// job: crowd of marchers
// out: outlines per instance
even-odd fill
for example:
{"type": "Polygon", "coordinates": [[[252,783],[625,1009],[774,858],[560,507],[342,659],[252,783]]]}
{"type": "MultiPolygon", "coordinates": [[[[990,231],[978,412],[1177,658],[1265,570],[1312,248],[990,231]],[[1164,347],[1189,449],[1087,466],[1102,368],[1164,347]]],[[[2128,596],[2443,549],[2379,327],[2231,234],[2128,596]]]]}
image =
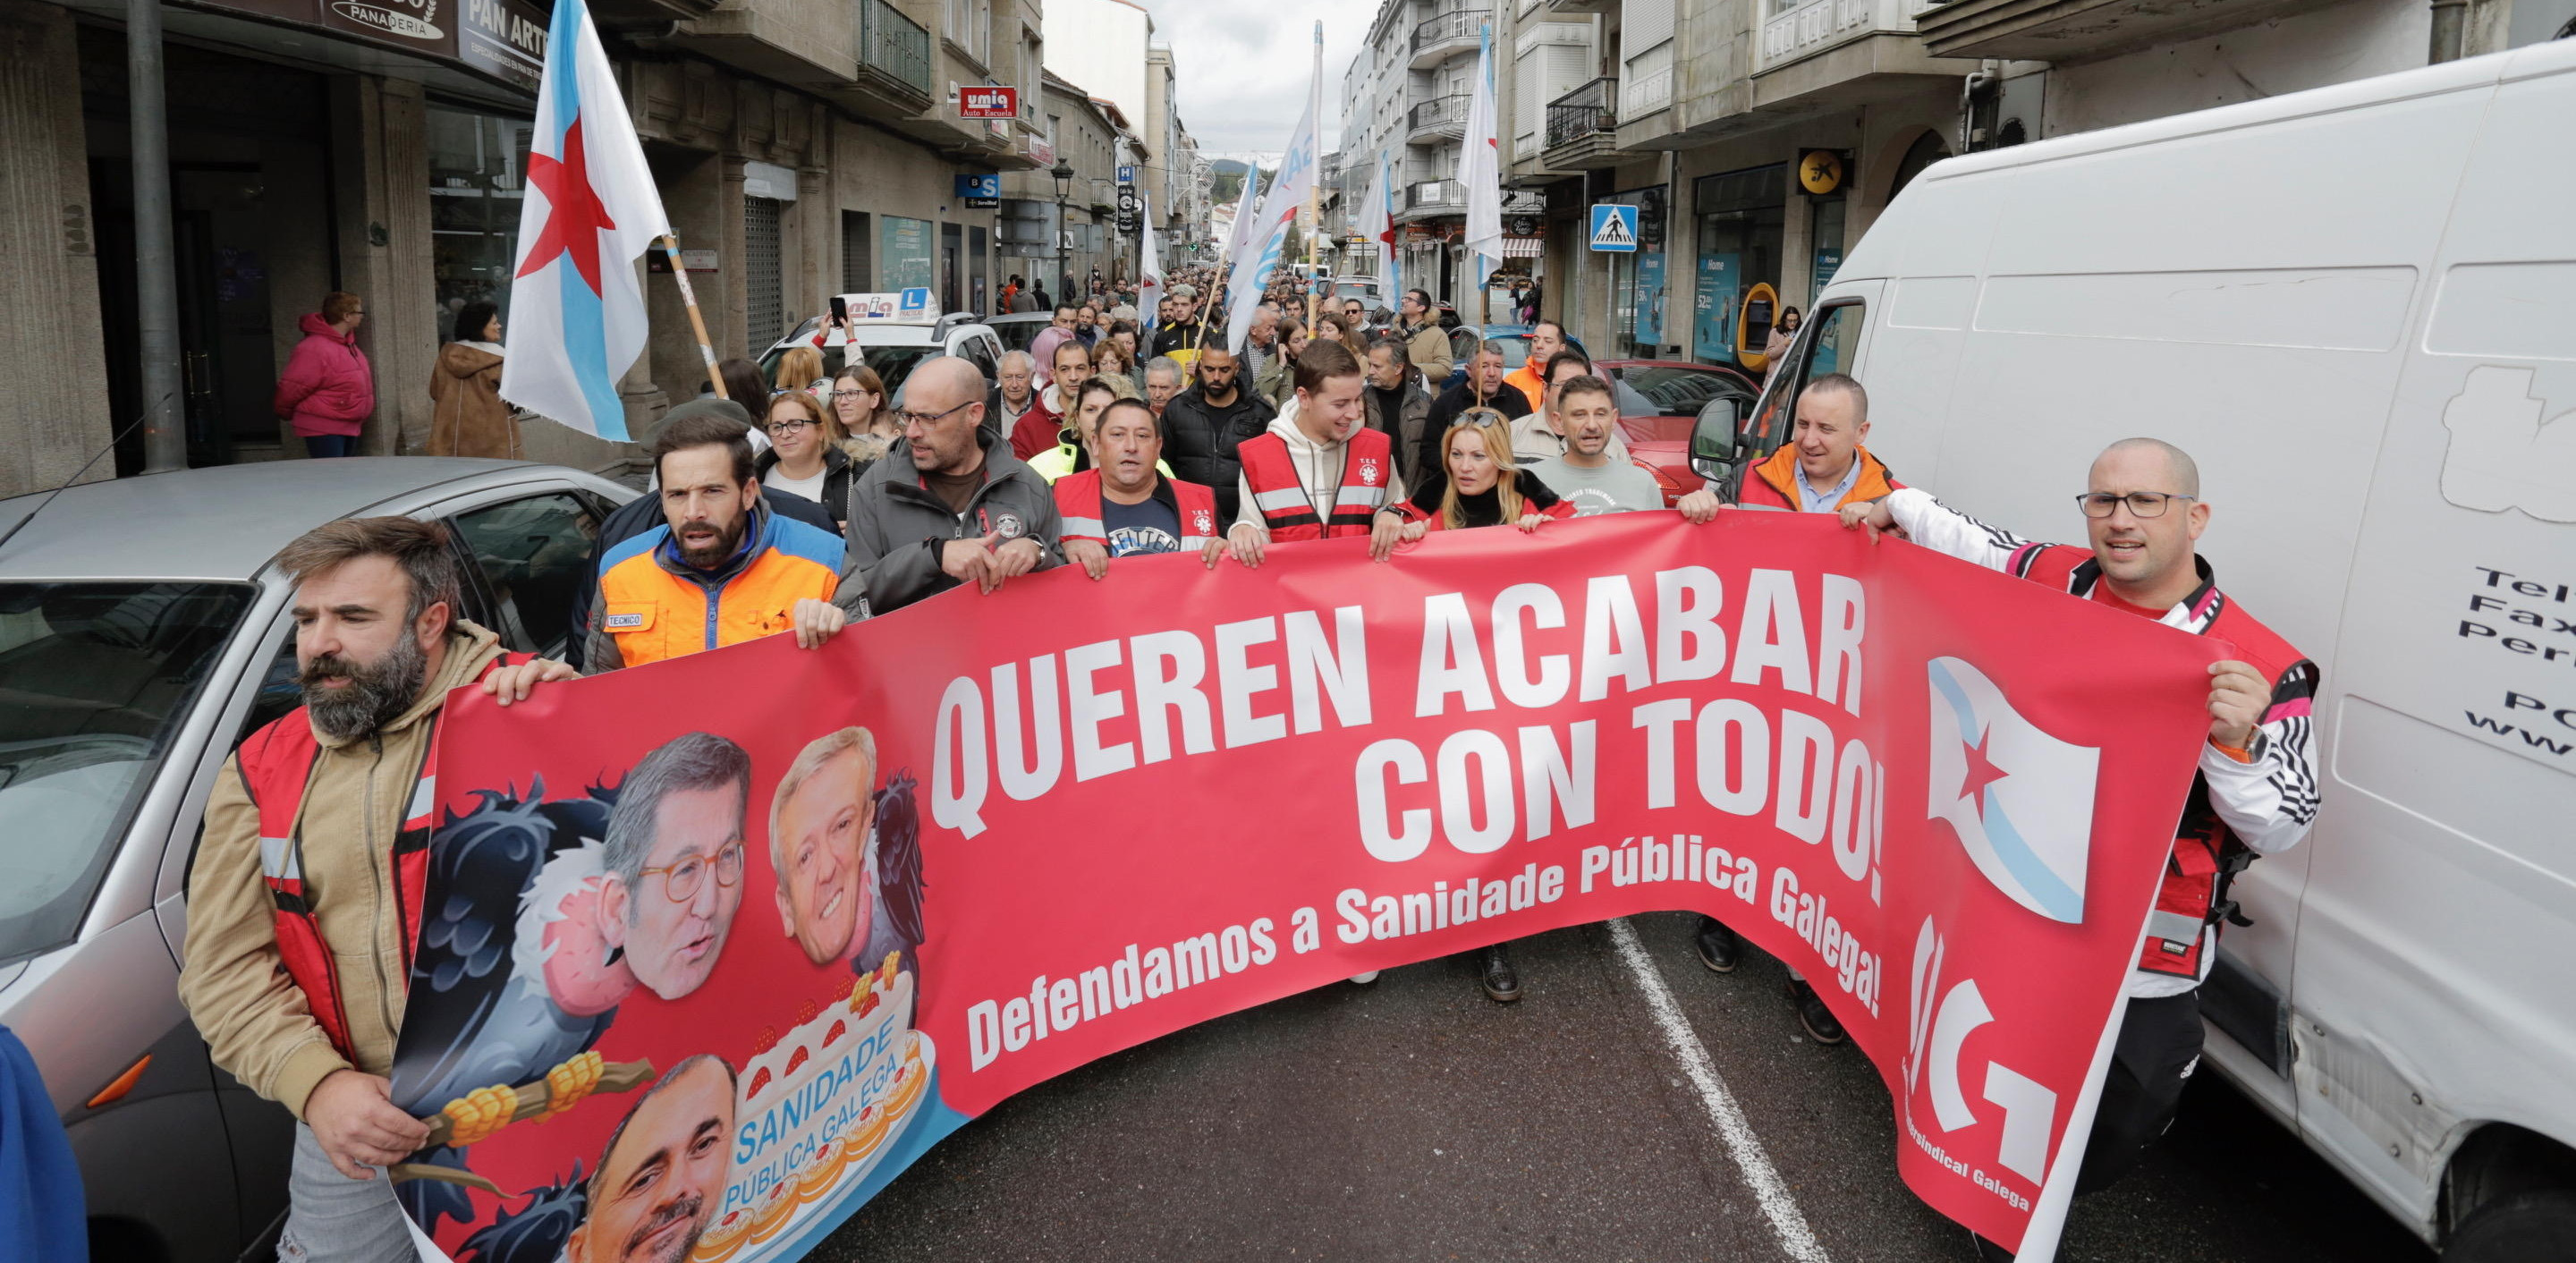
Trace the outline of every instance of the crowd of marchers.
{"type": "MultiPolygon", "coordinates": [[[[424,1126],[388,1102],[386,1078],[402,1006],[395,981],[314,998],[280,965],[280,917],[259,860],[272,832],[253,787],[302,785],[299,833],[316,878],[303,913],[343,978],[401,980],[407,972],[393,865],[369,862],[406,835],[408,790],[393,783],[427,757],[429,731],[448,689],[476,685],[508,705],[555,679],[625,669],[780,633],[817,648],[852,623],[969,585],[984,594],[1059,565],[1107,582],[1129,557],[1190,551],[1209,568],[1258,569],[1273,545],[1364,536],[1372,563],[1403,566],[1407,544],[1438,530],[1544,531],[1569,517],[1671,511],[1675,530],[1707,529],[1724,507],[1716,485],[1697,489],[1668,511],[1653,475],[1626,458],[1614,389],[1553,320],[1537,320],[1522,364],[1487,341],[1450,387],[1452,345],[1426,293],[1408,290],[1394,313],[1322,306],[1286,287],[1259,306],[1237,351],[1215,278],[1200,272],[1142,294],[1154,311],[1064,308],[1027,353],[1012,352],[994,384],[967,358],[934,357],[904,379],[897,399],[861,364],[832,379],[783,363],[774,386],[746,361],[725,365],[728,391],[674,408],[650,445],[654,487],[604,522],[565,662],[505,657],[492,633],[455,617],[457,575],[438,525],[397,518],[344,519],[314,531],[278,559],[296,581],[296,650],[306,707],[283,721],[293,741],[252,741],[225,766],[196,863],[183,997],[221,1066],[301,1120],[291,1240],[360,1243],[310,1256],[372,1258],[364,1243],[409,1249],[386,1184],[358,1182],[421,1145],[424,1126]],[[316,1025],[326,1000],[345,1030],[316,1025]]],[[[2206,740],[2136,971],[2078,1190],[2118,1179],[2169,1120],[2201,1048],[2198,985],[2209,973],[2233,875],[2252,857],[2299,842],[2317,809],[2308,715],[2316,669],[2225,595],[2194,543],[2213,519],[2191,456],[2152,437],[2114,443],[2086,469],[2031,471],[2066,482],[2086,544],[2042,545],[1979,522],[1903,483],[1869,450],[1870,398],[1854,378],[1832,373],[1801,384],[1781,446],[1740,473],[1736,506],[1839,515],[1844,527],[1896,537],[2238,648],[2208,671],[2206,740]]],[[[1501,1004],[1523,993],[1506,943],[1476,953],[1478,985],[1501,1004]]],[[[1692,943],[1709,971],[1732,972],[1746,949],[1722,923],[1704,918],[1692,943]]],[[[1832,1011],[1794,971],[1790,1001],[1820,1045],[1844,1041],[1832,1011]]]]}

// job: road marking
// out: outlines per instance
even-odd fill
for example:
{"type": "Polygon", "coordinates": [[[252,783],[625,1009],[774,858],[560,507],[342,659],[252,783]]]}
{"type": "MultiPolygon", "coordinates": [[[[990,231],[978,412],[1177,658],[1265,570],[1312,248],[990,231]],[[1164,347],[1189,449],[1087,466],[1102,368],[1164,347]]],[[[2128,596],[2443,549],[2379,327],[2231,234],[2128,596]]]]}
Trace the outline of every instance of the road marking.
{"type": "Polygon", "coordinates": [[[1633,976],[1666,1043],[1690,1079],[1744,1179],[1788,1256],[1800,1263],[1829,1263],[1829,1256],[1815,1236],[1736,1101],[1717,1074],[1708,1051],[1690,1027],[1679,1006],[1625,917],[1607,922],[1617,954],[1633,976]]]}

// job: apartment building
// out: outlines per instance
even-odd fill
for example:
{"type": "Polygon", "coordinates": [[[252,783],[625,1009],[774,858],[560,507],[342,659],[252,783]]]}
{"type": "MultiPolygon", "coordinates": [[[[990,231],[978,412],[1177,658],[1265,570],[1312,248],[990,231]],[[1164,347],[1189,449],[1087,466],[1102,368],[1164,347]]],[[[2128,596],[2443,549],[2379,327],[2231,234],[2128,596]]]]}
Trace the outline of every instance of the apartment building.
{"type": "MultiPolygon", "coordinates": [[[[377,408],[360,441],[370,454],[420,450],[429,426],[428,376],[456,309],[474,299],[508,303],[522,183],[550,10],[532,0],[473,0],[425,20],[364,20],[391,10],[319,0],[207,0],[165,10],[160,43],[169,163],[155,178],[174,208],[175,253],[157,264],[179,294],[180,410],[192,466],[299,456],[268,404],[302,317],[333,289],[360,293],[370,314],[358,337],[376,372],[377,408]]],[[[838,292],[930,285],[947,308],[983,307],[994,293],[995,211],[966,207],[957,177],[1034,167],[1043,25],[1038,0],[594,0],[592,7],[682,246],[719,355],[756,354],[838,292]],[[1021,85],[1019,119],[960,119],[958,84],[1021,85]]],[[[3,280],[17,353],[44,367],[0,403],[0,495],[57,485],[143,409],[129,57],[121,9],[0,0],[0,126],[10,159],[0,166],[0,221],[15,244],[3,280]]],[[[704,371],[674,283],[648,275],[653,337],[622,385],[631,433],[648,436],[668,403],[695,395],[704,371]]],[[[633,452],[541,422],[530,428],[531,455],[599,468],[633,452]]],[[[115,473],[143,467],[140,438],[118,445],[115,473]]]]}
{"type": "MultiPolygon", "coordinates": [[[[1746,310],[1756,286],[1768,286],[1781,306],[1806,307],[1871,223],[1920,171],[1947,156],[2351,80],[2569,34],[2576,0],[2255,0],[2186,7],[2141,0],[1502,0],[1510,65],[1501,83],[1505,185],[1543,196],[1545,304],[1598,353],[1738,363],[1742,345],[1760,346],[1764,309],[1746,310]],[[1590,208],[1606,202],[1638,207],[1638,249],[1632,254],[1589,250],[1590,208]]],[[[2260,189],[2247,189],[2249,213],[2259,213],[2260,189]]]]}

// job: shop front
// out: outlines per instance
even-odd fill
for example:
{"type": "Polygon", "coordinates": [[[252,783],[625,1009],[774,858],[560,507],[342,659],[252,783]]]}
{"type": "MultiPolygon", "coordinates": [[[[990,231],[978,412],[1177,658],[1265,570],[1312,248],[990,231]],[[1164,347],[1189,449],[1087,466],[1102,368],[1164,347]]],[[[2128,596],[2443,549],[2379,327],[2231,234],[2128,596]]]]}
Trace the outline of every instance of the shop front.
{"type": "Polygon", "coordinates": [[[1691,359],[1759,373],[1758,353],[1775,313],[1758,298],[1756,286],[1775,292],[1780,288],[1789,168],[1784,162],[1700,177],[1693,185],[1697,246],[1692,294],[1691,359]],[[1758,357],[1748,362],[1743,348],[1749,345],[1758,357]]]}

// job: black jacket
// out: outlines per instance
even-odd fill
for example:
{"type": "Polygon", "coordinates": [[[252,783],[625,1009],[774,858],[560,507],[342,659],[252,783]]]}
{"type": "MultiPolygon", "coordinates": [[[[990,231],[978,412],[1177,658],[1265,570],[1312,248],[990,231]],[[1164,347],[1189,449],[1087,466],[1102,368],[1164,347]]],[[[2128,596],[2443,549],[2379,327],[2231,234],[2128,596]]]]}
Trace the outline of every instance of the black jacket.
{"type": "Polygon", "coordinates": [[[1163,427],[1163,455],[1177,479],[1213,487],[1217,495],[1220,523],[1231,523],[1236,519],[1240,461],[1236,452],[1241,441],[1261,435],[1276,414],[1276,410],[1252,390],[1249,383],[1238,377],[1233,404],[1221,407],[1209,403],[1196,385],[1173,397],[1165,407],[1163,427]]]}
{"type": "MultiPolygon", "coordinates": [[[[842,533],[851,514],[857,484],[871,463],[854,462],[837,444],[826,443],[824,447],[825,472],[820,505],[832,520],[830,528],[836,535],[842,533]]],[[[774,448],[762,452],[757,458],[755,476],[764,479],[779,461],[774,448]]],[[[773,493],[764,485],[764,497],[773,493]]]]}
{"type": "MultiPolygon", "coordinates": [[[[584,652],[590,631],[592,594],[597,590],[601,564],[607,550],[666,522],[658,493],[649,489],[607,516],[589,554],[586,581],[574,591],[563,660],[578,669],[584,667],[584,652]]],[[[762,488],[763,505],[771,512],[837,534],[842,531],[822,505],[793,494],[762,488]]],[[[526,628],[531,636],[545,637],[546,629],[526,628]]]]}

